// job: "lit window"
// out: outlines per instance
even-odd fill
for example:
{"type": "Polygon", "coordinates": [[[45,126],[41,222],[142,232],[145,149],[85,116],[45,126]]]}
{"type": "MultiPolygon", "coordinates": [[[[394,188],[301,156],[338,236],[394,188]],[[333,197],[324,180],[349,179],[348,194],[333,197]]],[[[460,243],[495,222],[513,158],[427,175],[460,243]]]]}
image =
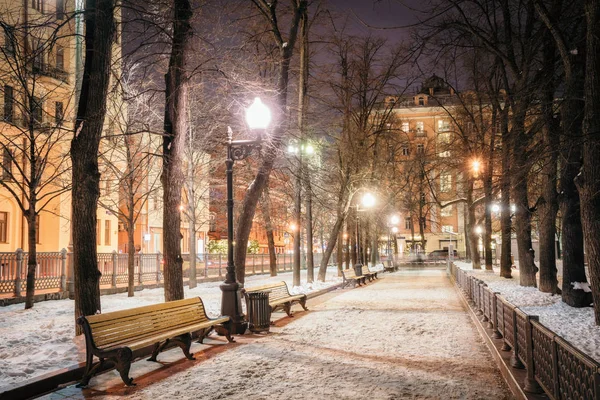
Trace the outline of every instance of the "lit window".
{"type": "Polygon", "coordinates": [[[409,132],[409,122],[403,122],[402,125],[402,131],[406,133],[407,132],[409,132]]]}
{"type": "Polygon", "coordinates": [[[452,187],[452,178],[451,174],[447,173],[442,173],[440,176],[440,192],[445,193],[450,191],[452,187]]]}
{"type": "Polygon", "coordinates": [[[105,244],[106,246],[110,246],[111,242],[111,221],[109,220],[105,220],[105,244]]]}
{"type": "Polygon", "coordinates": [[[441,210],[440,215],[443,217],[448,217],[452,216],[453,212],[453,206],[446,206],[448,207],[441,208],[441,210]]]}
{"type": "Polygon", "coordinates": [[[411,229],[412,227],[412,220],[408,218],[406,219],[405,220],[405,229],[411,229]]]}
{"type": "Polygon", "coordinates": [[[8,231],[8,213],[6,212],[0,212],[0,243],[8,243],[7,239],[8,239],[7,235],[8,231]]]}
{"type": "Polygon", "coordinates": [[[416,132],[418,133],[422,133],[424,130],[424,123],[423,121],[420,121],[416,122],[416,132]]]}
{"type": "Polygon", "coordinates": [[[453,226],[451,225],[443,225],[442,228],[442,232],[447,233],[453,233],[453,226]]]}

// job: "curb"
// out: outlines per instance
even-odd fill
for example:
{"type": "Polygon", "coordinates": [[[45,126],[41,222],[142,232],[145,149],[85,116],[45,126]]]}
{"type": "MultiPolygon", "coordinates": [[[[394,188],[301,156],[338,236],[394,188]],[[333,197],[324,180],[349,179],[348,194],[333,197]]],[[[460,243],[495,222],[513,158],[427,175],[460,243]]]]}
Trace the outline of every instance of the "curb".
{"type": "MultiPolygon", "coordinates": [[[[85,370],[85,363],[81,363],[67,367],[33,378],[27,380],[19,384],[8,386],[0,393],[0,400],[10,400],[31,399],[41,396],[70,385],[80,380],[85,370]]],[[[342,283],[338,283],[329,287],[307,294],[307,299],[315,298],[341,288],[342,283]]],[[[151,354],[153,349],[153,345],[134,351],[134,362],[151,354]]],[[[98,371],[100,373],[113,369],[110,364],[98,371]]]]}
{"type": "Polygon", "coordinates": [[[523,370],[515,370],[510,365],[510,352],[504,352],[500,350],[503,343],[503,339],[492,339],[490,330],[484,327],[482,323],[476,315],[467,298],[457,284],[452,274],[448,273],[448,275],[458,296],[465,307],[480,335],[488,348],[498,367],[505,382],[508,386],[515,399],[522,400],[537,400],[548,399],[547,395],[539,395],[527,393],[523,390],[523,386],[520,382],[524,382],[527,373],[523,370]]]}

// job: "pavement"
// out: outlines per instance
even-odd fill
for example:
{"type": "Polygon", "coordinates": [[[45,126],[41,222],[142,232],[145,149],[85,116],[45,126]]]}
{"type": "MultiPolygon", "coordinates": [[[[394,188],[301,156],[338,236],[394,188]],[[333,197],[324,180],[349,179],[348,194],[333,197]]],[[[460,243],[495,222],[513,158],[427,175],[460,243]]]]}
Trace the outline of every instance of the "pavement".
{"type": "Polygon", "coordinates": [[[159,356],[160,363],[138,361],[132,364],[131,375],[137,383],[137,387],[125,387],[115,371],[111,371],[93,378],[89,388],[81,389],[71,385],[40,398],[48,400],[64,399],[111,398],[144,399],[148,398],[207,399],[445,399],[509,399],[513,397],[452,283],[444,270],[410,270],[379,274],[380,279],[363,287],[337,290],[310,300],[308,312],[295,307],[295,316],[290,318],[281,313],[274,313],[275,324],[269,334],[255,334],[236,337],[237,343],[228,345],[223,337],[212,337],[203,344],[193,344],[196,361],[185,360],[178,348],[167,351],[159,356]]]}

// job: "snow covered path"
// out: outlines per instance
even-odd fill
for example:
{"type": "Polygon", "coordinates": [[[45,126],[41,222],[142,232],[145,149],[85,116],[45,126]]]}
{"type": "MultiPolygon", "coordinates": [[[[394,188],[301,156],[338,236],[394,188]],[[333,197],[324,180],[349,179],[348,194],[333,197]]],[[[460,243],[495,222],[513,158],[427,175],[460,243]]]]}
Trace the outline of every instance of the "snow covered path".
{"type": "Polygon", "coordinates": [[[227,345],[219,338],[209,341],[212,345],[195,345],[192,350],[198,352],[196,362],[181,361],[181,352],[177,349],[166,352],[174,357],[173,363],[166,368],[142,366],[158,365],[141,360],[133,364],[132,373],[138,384],[136,388],[125,388],[115,372],[91,380],[91,389],[66,388],[45,398],[52,399],[112,398],[149,399],[351,399],[509,399],[511,395],[484,344],[477,332],[444,271],[402,271],[383,275],[379,281],[360,288],[339,290],[308,302],[309,312],[296,312],[296,317],[280,319],[269,335],[248,335],[237,338],[238,344],[227,345]]]}

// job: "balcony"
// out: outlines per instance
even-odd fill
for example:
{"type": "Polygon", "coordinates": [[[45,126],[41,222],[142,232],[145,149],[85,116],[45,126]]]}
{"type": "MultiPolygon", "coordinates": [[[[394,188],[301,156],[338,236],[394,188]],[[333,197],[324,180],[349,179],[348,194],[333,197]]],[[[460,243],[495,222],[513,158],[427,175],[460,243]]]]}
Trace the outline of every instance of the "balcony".
{"type": "Polygon", "coordinates": [[[411,129],[410,132],[414,134],[415,137],[427,137],[427,130],[423,129],[411,129]]]}

